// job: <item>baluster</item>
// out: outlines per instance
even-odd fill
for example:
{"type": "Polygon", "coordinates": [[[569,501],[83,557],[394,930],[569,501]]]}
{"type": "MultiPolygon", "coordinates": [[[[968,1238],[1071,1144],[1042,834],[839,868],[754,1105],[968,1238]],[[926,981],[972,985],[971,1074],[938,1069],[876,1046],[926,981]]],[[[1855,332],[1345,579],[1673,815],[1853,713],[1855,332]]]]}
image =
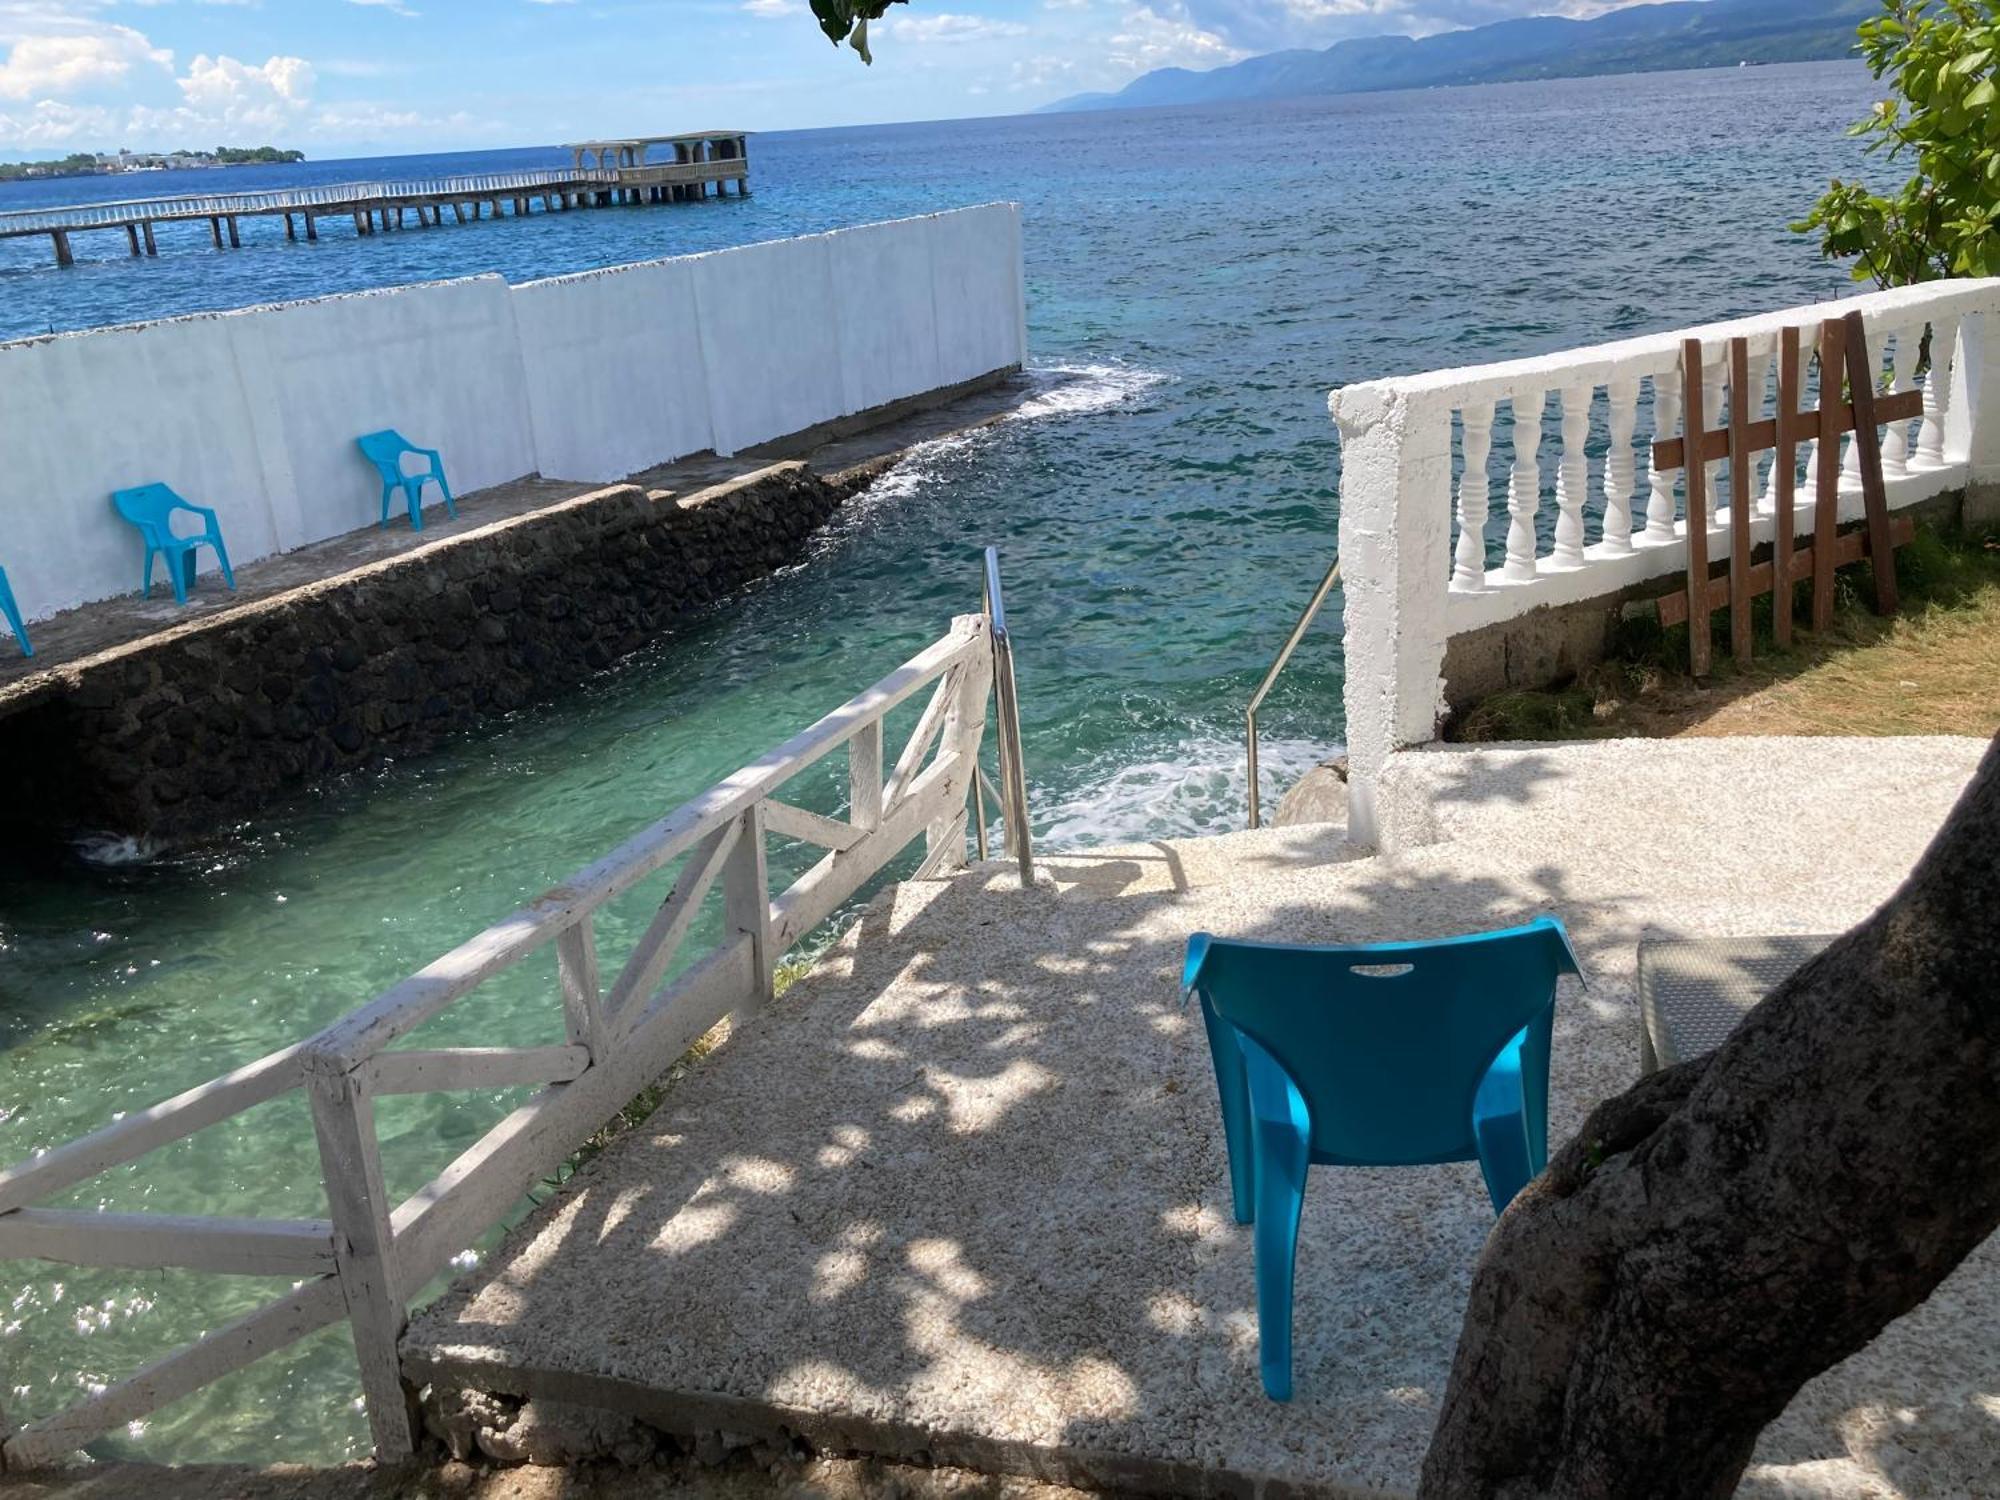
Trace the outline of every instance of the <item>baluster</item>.
{"type": "MultiPolygon", "coordinates": [[[[1798,493],[1801,507],[1816,503],[1820,445],[1817,440],[1818,422],[1816,417],[1806,424],[1804,429],[1812,439],[1806,443],[1807,458],[1803,477],[1798,493]]],[[[1817,411],[1820,398],[1820,386],[1817,338],[1815,333],[1802,350],[1801,386],[1806,393],[1802,398],[1808,411],[1817,411]]]]}
{"type": "Polygon", "coordinates": [[[1632,552],[1632,525],[1631,502],[1634,493],[1636,472],[1633,445],[1639,387],[1638,377],[1632,376],[1612,380],[1607,387],[1607,421],[1609,445],[1605,461],[1604,482],[1605,506],[1600,543],[1608,553],[1623,554],[1632,552]]]}
{"type": "MultiPolygon", "coordinates": [[[[1899,394],[1914,390],[1914,377],[1921,334],[1921,325],[1900,328],[1895,332],[1891,367],[1892,373],[1891,394],[1899,394]]],[[[1910,468],[1911,449],[1909,423],[1903,419],[1887,424],[1882,443],[1882,458],[1885,477],[1892,478],[1906,474],[1910,468]]]]}
{"type": "Polygon", "coordinates": [[[1494,404],[1488,401],[1466,405],[1461,411],[1463,468],[1459,481],[1455,507],[1460,530],[1456,546],[1452,588],[1474,593],[1484,589],[1486,566],[1485,530],[1490,508],[1490,476],[1488,472],[1494,404]]]}
{"type": "MultiPolygon", "coordinates": [[[[1651,468],[1644,540],[1655,545],[1674,541],[1677,503],[1675,471],[1651,468]]],[[[1652,375],[1654,406],[1654,441],[1675,437],[1680,426],[1682,399],[1677,373],[1671,370],[1652,375]]]]}
{"type": "Polygon", "coordinates": [[[1557,514],[1550,564],[1556,568],[1582,567],[1584,535],[1583,508],[1588,491],[1589,467],[1587,448],[1590,411],[1594,395],[1593,385],[1572,385],[1560,390],[1562,451],[1557,472],[1556,494],[1557,514]]]}
{"type": "Polygon", "coordinates": [[[1945,465],[1944,442],[1945,419],[1950,399],[1950,387],[1957,346],[1958,321],[1955,317],[1935,320],[1931,325],[1930,368],[1923,385],[1923,411],[1917,446],[1916,465],[1920,468],[1933,468],[1945,465]]]}
{"type": "MultiPolygon", "coordinates": [[[[1750,421],[1754,423],[1762,419],[1766,411],[1771,370],[1775,360],[1774,352],[1751,356],[1748,363],[1748,392],[1750,421]]],[[[1753,471],[1748,488],[1753,497],[1752,515],[1768,515],[1775,512],[1774,480],[1771,469],[1765,469],[1763,485],[1759,484],[1755,466],[1763,462],[1762,456],[1752,458],[1753,471]]]]}
{"type": "Polygon", "coordinates": [[[1512,580],[1532,580],[1537,574],[1536,556],[1537,544],[1535,521],[1539,506],[1540,484],[1538,457],[1546,391],[1537,391],[1530,397],[1512,397],[1514,459],[1509,479],[1508,506],[1510,521],[1506,544],[1505,576],[1512,580]]]}
{"type": "MultiPolygon", "coordinates": [[[[1840,491],[1842,498],[1858,497],[1862,493],[1860,445],[1850,433],[1843,437],[1840,491]]],[[[1871,342],[1869,351],[1872,368],[1867,371],[1867,378],[1879,386],[1879,375],[1881,352],[1879,337],[1874,329],[1867,331],[1871,342]]],[[[1845,394],[1851,401],[1854,379],[1850,368],[1845,394]]]]}
{"type": "MultiPolygon", "coordinates": [[[[1717,363],[1703,367],[1703,411],[1699,435],[1703,437],[1722,424],[1726,388],[1730,378],[1730,368],[1727,357],[1727,342],[1720,347],[1722,356],[1717,363]]],[[[1707,502],[1706,526],[1711,535],[1719,528],[1727,490],[1722,483],[1723,459],[1707,461],[1704,467],[1707,502]]]]}

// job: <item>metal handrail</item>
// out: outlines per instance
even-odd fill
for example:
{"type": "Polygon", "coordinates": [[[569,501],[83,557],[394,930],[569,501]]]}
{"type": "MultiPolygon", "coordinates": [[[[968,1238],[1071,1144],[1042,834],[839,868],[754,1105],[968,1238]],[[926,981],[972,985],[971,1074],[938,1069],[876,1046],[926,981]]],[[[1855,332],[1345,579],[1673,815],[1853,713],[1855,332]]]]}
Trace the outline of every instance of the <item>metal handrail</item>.
{"type": "Polygon", "coordinates": [[[1000,764],[1000,794],[1006,848],[1017,860],[1024,889],[1033,884],[1033,863],[1012,644],[1006,620],[997,549],[989,546],[984,552],[984,596],[995,667],[994,689],[998,726],[997,740],[1000,764]]]}
{"type": "Polygon", "coordinates": [[[1255,830],[1262,826],[1259,785],[1258,713],[1263,703],[1286,666],[1339,578],[1340,561],[1337,555],[1252,698],[1246,711],[1246,730],[1248,765],[1248,827],[1255,830]]]}

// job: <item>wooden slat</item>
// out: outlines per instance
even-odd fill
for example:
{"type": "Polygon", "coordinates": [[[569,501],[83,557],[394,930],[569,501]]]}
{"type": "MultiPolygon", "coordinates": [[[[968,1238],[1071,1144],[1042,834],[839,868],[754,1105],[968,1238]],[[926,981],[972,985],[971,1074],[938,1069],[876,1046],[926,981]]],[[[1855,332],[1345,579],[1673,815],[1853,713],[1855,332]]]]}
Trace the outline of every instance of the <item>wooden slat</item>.
{"type": "MultiPolygon", "coordinates": [[[[1847,566],[1870,554],[1869,542],[1865,530],[1856,530],[1839,535],[1831,547],[1835,567],[1847,566]]],[[[1660,597],[1656,602],[1659,622],[1666,629],[1688,620],[1688,598],[1684,590],[1660,597]]],[[[1793,585],[1814,576],[1817,544],[1791,552],[1788,571],[1793,585]]],[[[1752,565],[1750,572],[1751,591],[1754,596],[1770,591],[1775,571],[1769,560],[1752,565]]],[[[1709,580],[1708,594],[1710,611],[1725,607],[1730,601],[1730,581],[1726,576],[1709,580]]],[[[1895,546],[1907,545],[1915,536],[1915,522],[1908,516],[1892,516],[1891,521],[1892,542],[1895,546]]]]}
{"type": "Polygon", "coordinates": [[[592,1057],[601,1057],[609,1039],[601,992],[600,972],[594,934],[594,918],[588,914],[557,936],[558,982],[562,997],[568,1041],[586,1048],[592,1057]]]}
{"type": "Polygon", "coordinates": [[[1739,666],[1748,666],[1752,660],[1754,636],[1750,579],[1751,557],[1751,480],[1756,465],[1748,440],[1749,412],[1749,368],[1747,339],[1737,338],[1730,341],[1729,451],[1731,496],[1730,621],[1732,656],[1739,666]]]}
{"type": "Polygon", "coordinates": [[[1839,437],[1844,429],[1840,413],[1849,409],[1841,401],[1841,387],[1844,368],[1844,327],[1839,321],[1830,318],[1821,326],[1820,375],[1814,527],[1814,568],[1812,594],[1812,619],[1815,632],[1824,632],[1832,623],[1834,608],[1834,544],[1838,526],[1838,499],[1841,458],[1839,437]]]}
{"type": "Polygon", "coordinates": [[[0,1171],[0,1213],[32,1203],[276,1097],[300,1082],[298,1045],[280,1050],[90,1134],[48,1150],[34,1158],[0,1171]]]}
{"type": "Polygon", "coordinates": [[[899,757],[885,785],[883,799],[884,813],[893,811],[922,765],[943,728],[954,698],[958,672],[957,668],[942,678],[899,757]]]}
{"type": "Polygon", "coordinates": [[[766,844],[765,803],[756,803],[742,815],[742,829],[722,874],[724,931],[750,939],[754,994],[739,1013],[748,1014],[770,1002],[774,993],[776,949],[772,948],[772,924],[766,844]]]}
{"type": "Polygon", "coordinates": [[[884,754],[882,721],[878,719],[863,727],[848,743],[850,795],[850,820],[853,825],[864,830],[872,829],[880,823],[883,805],[883,776],[884,754]]]}
{"type": "MultiPolygon", "coordinates": [[[[1686,466],[1686,498],[1687,592],[1691,674],[1703,677],[1710,671],[1711,652],[1709,612],[1705,605],[1709,569],[1707,523],[1706,470],[1700,462],[1686,466]]],[[[1684,340],[1682,354],[1683,376],[1684,424],[1689,432],[1699,432],[1704,421],[1703,352],[1700,339],[1684,340]]]]}
{"type": "Polygon", "coordinates": [[[1795,542],[1796,474],[1796,443],[1800,430],[1799,404],[1801,397],[1800,331],[1789,325],[1781,331],[1779,360],[1777,408],[1781,423],[1773,467],[1775,520],[1773,552],[1774,576],[1788,581],[1774,596],[1773,622],[1775,643],[1782,649],[1790,645],[1792,638],[1793,591],[1790,585],[1795,542]]]}
{"type": "MultiPolygon", "coordinates": [[[[1875,404],[1876,420],[1882,423],[1915,418],[1922,414],[1922,391],[1913,391],[1878,397],[1875,404]]],[[[1683,436],[1658,440],[1653,446],[1653,467],[1661,471],[1679,470],[1685,463],[1686,440],[1683,436]]],[[[1749,423],[1747,436],[1751,451],[1761,451],[1775,446],[1779,440],[1776,416],[1749,423]]],[[[1723,459],[1729,455],[1730,433],[1724,428],[1702,433],[1701,451],[1704,461],[1723,459]]],[[[1842,432],[1854,430],[1856,409],[1849,403],[1841,403],[1836,408],[1837,420],[1842,432]]],[[[1792,408],[1795,418],[1809,423],[1817,421],[1817,411],[1802,411],[1792,408]]]]}
{"type": "Polygon", "coordinates": [[[703,900],[722,870],[742,831],[740,819],[716,828],[693,853],[632,953],[611,992],[606,1006],[614,1035],[622,1029],[640,1001],[660,983],[699,911],[703,900]]]}
{"type": "Polygon", "coordinates": [[[1846,316],[1844,334],[1850,391],[1856,418],[1855,435],[1864,495],[1864,511],[1870,542],[1878,614],[1893,614],[1898,608],[1898,592],[1878,429],[1878,409],[1888,403],[1877,399],[1875,388],[1881,372],[1871,355],[1861,315],[1856,311],[1846,316]]]}
{"type": "Polygon", "coordinates": [[[472,1048],[398,1051],[380,1054],[360,1070],[368,1092],[377,1095],[532,1087],[572,1080],[591,1064],[591,1051],[585,1046],[574,1044],[533,1048],[472,1048]]]}
{"type": "Polygon", "coordinates": [[[8,1467],[28,1468],[48,1464],[80,1449],[92,1440],[136,1420],[324,1327],[339,1321],[345,1311],[339,1286],[333,1277],[323,1277],[255,1310],[193,1344],[177,1350],[67,1410],[25,1426],[4,1443],[8,1467]]]}
{"type": "Polygon", "coordinates": [[[301,1277],[329,1274],[335,1267],[331,1222],[316,1220],[278,1220],[26,1208],[0,1216],[0,1259],[40,1259],[68,1265],[136,1269],[179,1267],[222,1274],[301,1277]]]}
{"type": "Polygon", "coordinates": [[[575,1150],[577,1143],[623,1108],[641,1088],[660,1076],[721,1018],[743,1005],[751,993],[750,941],[740,938],[714,950],[646,1003],[629,1032],[601,1064],[573,1083],[550,1087],[514,1111],[392,1213],[397,1269],[396,1296],[407,1300],[575,1150]]]}
{"type": "Polygon", "coordinates": [[[867,830],[784,802],[768,799],[762,804],[765,827],[771,833],[832,850],[848,850],[866,836],[867,830]]]}
{"type": "Polygon", "coordinates": [[[306,1048],[340,1067],[350,1067],[388,1046],[572,924],[579,915],[606,903],[676,858],[802,770],[833,751],[974,652],[990,649],[982,623],[939,639],[888,676],[748,766],[737,771],[532,902],[325,1029],[306,1048]]]}
{"type": "Polygon", "coordinates": [[[395,1294],[394,1248],[372,1104],[354,1074],[311,1071],[308,1086],[325,1187],[333,1222],[339,1286],[345,1300],[376,1457],[383,1462],[397,1461],[414,1453],[416,1426],[410,1393],[402,1383],[397,1345],[407,1320],[406,1302],[395,1294]]]}
{"type": "Polygon", "coordinates": [[[782,953],[839,907],[955,801],[961,805],[967,793],[970,770],[958,754],[948,751],[923,772],[907,794],[869,839],[851,850],[828,854],[772,902],[774,925],[772,952],[782,953]]]}

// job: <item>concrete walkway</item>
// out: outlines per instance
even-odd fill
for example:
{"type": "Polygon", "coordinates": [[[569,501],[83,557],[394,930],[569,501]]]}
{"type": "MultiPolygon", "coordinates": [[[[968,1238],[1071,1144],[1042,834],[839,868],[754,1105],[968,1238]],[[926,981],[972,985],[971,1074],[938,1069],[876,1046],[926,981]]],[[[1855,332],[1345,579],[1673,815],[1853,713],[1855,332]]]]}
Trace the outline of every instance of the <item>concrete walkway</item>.
{"type": "MultiPolygon", "coordinates": [[[[1551,1131],[1558,1140],[1637,1074],[1634,946],[1641,935],[1822,931],[1857,921],[1895,887],[1949,808],[1984,748],[1977,741],[1744,739],[1447,750],[1403,757],[1388,793],[1404,819],[1447,841],[1356,861],[1329,829],[1290,829],[1052,862],[1056,885],[1021,892],[996,870],[894,890],[876,903],[819,968],[691,1074],[647,1125],[612,1148],[409,1329],[405,1357],[440,1385],[574,1402],[631,1415],[677,1435],[797,1436],[820,1448],[1173,1493],[1327,1494],[1404,1492],[1415,1484],[1489,1217],[1475,1167],[1315,1173],[1300,1240],[1296,1401],[1269,1403],[1257,1384],[1250,1241],[1229,1219],[1226,1168],[1200,1022],[1177,1004],[1182,946],[1192,930],[1301,941],[1427,937],[1559,912],[1579,942],[1591,989],[1565,984],[1558,1011],[1551,1131]]],[[[1765,1436],[1742,1494],[1766,1498],[2000,1494],[2000,1251],[1989,1245],[1869,1350],[1812,1384],[1765,1436]]]]}

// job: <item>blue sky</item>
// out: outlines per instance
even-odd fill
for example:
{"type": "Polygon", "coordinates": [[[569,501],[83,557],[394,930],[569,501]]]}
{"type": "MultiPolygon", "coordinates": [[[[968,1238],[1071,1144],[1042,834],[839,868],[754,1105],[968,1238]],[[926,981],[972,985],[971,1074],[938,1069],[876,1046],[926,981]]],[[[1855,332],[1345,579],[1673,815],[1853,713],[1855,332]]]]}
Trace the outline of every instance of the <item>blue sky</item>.
{"type": "Polygon", "coordinates": [[[1019,112],[1072,92],[1115,87],[1156,66],[1211,67],[1282,46],[1323,46],[1348,35],[1421,34],[1525,13],[1595,14],[1621,0],[916,0],[874,28],[874,68],[821,38],[800,0],[0,0],[0,157],[254,144],[295,146],[317,157],[547,143],[582,137],[714,128],[775,129],[1019,112]]]}

